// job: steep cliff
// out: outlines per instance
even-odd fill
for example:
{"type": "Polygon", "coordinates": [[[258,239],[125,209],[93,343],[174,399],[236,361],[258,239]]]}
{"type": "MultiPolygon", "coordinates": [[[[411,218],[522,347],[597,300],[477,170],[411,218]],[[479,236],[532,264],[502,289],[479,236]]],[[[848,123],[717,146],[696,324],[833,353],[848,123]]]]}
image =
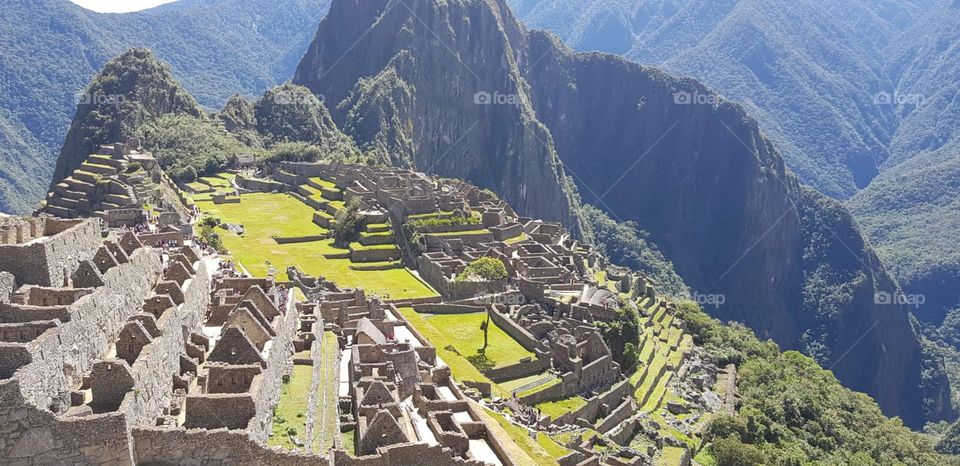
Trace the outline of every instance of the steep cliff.
{"type": "Polygon", "coordinates": [[[480,186],[493,189],[524,214],[563,222],[575,232],[580,231],[576,196],[557,159],[549,131],[536,119],[523,77],[515,61],[515,44],[522,47],[524,32],[503,3],[467,1],[436,2],[430,1],[346,0],[331,3],[331,9],[297,71],[293,83],[302,84],[324,97],[339,127],[356,140],[361,149],[395,165],[411,167],[445,176],[464,178],[480,186]],[[496,91],[512,98],[509,104],[484,103],[496,91]]]}
{"type": "Polygon", "coordinates": [[[807,350],[850,387],[872,394],[889,415],[901,415],[909,425],[922,425],[919,344],[902,306],[880,302],[874,296],[896,296],[897,286],[876,259],[846,211],[813,191],[802,189],[774,147],[740,106],[724,101],[694,80],[681,80],[610,55],[574,53],[549,34],[522,29],[502,0],[336,0],[293,79],[326,98],[336,122],[366,150],[380,153],[381,159],[448,176],[462,177],[497,191],[524,213],[559,220],[576,228],[577,198],[566,177],[571,176],[586,201],[604,209],[617,220],[636,221],[674,264],[698,297],[724,302],[710,311],[722,318],[742,321],[786,347],[807,350]]]}

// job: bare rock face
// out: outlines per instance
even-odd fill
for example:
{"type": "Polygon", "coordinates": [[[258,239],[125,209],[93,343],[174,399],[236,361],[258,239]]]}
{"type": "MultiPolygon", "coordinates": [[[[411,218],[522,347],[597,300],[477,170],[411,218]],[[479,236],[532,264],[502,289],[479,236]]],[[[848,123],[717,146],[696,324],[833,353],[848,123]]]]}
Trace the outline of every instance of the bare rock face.
{"type": "Polygon", "coordinates": [[[433,2],[429,1],[346,0],[334,2],[315,39],[299,67],[294,80],[324,97],[339,127],[354,138],[362,150],[376,154],[380,160],[445,176],[462,178],[497,192],[521,213],[563,223],[576,233],[580,231],[572,185],[559,165],[549,132],[535,117],[527,87],[514,60],[514,47],[523,47],[526,35],[503,3],[470,1],[433,2]]]}
{"type": "MultiPolygon", "coordinates": [[[[833,369],[848,387],[872,394],[888,415],[899,415],[913,427],[938,414],[921,410],[920,346],[904,307],[876,302],[875,296],[896,293],[897,288],[843,207],[800,185],[774,147],[740,106],[726,101],[693,80],[675,78],[610,55],[573,53],[550,34],[524,30],[502,0],[336,0],[293,79],[324,98],[339,127],[382,161],[447,176],[464,178],[497,192],[524,214],[560,221],[579,233],[578,194],[618,219],[638,221],[698,295],[715,297],[708,310],[721,319],[742,321],[788,349],[801,349],[833,369]]],[[[945,384],[943,377],[926,381],[930,387],[945,384]]]]}

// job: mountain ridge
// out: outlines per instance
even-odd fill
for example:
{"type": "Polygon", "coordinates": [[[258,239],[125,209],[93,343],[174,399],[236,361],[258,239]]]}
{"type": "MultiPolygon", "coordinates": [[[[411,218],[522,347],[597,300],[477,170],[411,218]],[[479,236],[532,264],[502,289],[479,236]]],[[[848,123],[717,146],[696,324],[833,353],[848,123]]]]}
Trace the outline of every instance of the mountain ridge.
{"type": "Polygon", "coordinates": [[[65,0],[14,0],[5,5],[5,13],[0,20],[0,78],[0,92],[4,97],[0,105],[10,128],[0,140],[22,139],[32,148],[28,151],[13,143],[0,145],[0,210],[14,213],[32,211],[43,195],[79,95],[96,72],[108,61],[130,47],[148,46],[169,63],[188,89],[208,108],[219,108],[234,92],[256,95],[289,77],[325,10],[329,0],[283,0],[279,2],[227,0],[210,2],[180,1],[140,12],[119,14],[96,13],[65,0]],[[23,170],[13,170],[10,166],[22,166],[23,170]]]}
{"type": "MultiPolygon", "coordinates": [[[[833,368],[847,385],[872,394],[889,414],[900,415],[912,426],[953,413],[921,413],[920,347],[903,307],[874,302],[876,293],[897,294],[897,285],[881,265],[844,208],[800,186],[773,145],[741,106],[730,103],[692,79],[679,79],[608,54],[575,54],[552,35],[526,29],[517,22],[504,1],[419,1],[411,5],[390,0],[366,2],[334,1],[293,81],[325,97],[339,126],[363,149],[408,155],[400,161],[412,167],[444,176],[461,177],[499,192],[522,213],[571,223],[541,198],[526,198],[530,190],[563,191],[546,199],[566,199],[566,210],[575,214],[581,195],[619,220],[636,221],[651,237],[697,294],[726,293],[727,306],[713,313],[721,318],[740,320],[791,348],[802,348],[833,368]],[[521,152],[524,166],[554,166],[555,157],[577,186],[567,186],[557,171],[498,171],[499,185],[474,168],[515,157],[512,146],[521,152]],[[707,96],[711,104],[676,102],[679,93],[707,96]],[[836,258],[821,252],[845,250],[856,260],[836,258]],[[470,68],[474,59],[487,65],[477,74],[470,68]],[[489,137],[512,142],[505,146],[489,145],[489,137]],[[633,169],[639,178],[620,183],[633,169]],[[757,283],[772,283],[758,290],[757,283]]],[[[942,377],[930,382],[942,386],[942,377]]]]}

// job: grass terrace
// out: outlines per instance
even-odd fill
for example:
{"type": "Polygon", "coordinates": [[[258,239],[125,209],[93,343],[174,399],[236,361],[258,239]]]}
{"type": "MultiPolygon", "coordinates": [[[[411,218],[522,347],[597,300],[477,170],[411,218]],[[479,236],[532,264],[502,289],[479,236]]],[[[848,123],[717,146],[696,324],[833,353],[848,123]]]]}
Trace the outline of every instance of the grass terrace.
{"type": "Polygon", "coordinates": [[[555,419],[570,412],[580,409],[587,404],[587,400],[579,396],[575,396],[566,399],[540,403],[534,406],[542,412],[542,413],[549,416],[553,419],[555,419]]]}
{"type": "Polygon", "coordinates": [[[337,189],[336,185],[332,182],[323,179],[318,177],[314,177],[309,179],[309,181],[317,185],[330,189],[337,189]]]}
{"type": "Polygon", "coordinates": [[[320,373],[320,385],[317,389],[316,398],[313,451],[320,454],[325,454],[334,446],[336,435],[340,435],[338,420],[338,377],[337,354],[339,350],[336,334],[325,331],[321,351],[321,364],[317,369],[320,373]]]}
{"type": "Polygon", "coordinates": [[[407,318],[416,317],[431,326],[444,336],[448,343],[454,347],[456,351],[480,369],[488,368],[497,368],[515,364],[526,358],[535,358],[535,354],[527,350],[515,340],[491,321],[488,336],[488,345],[485,354],[481,354],[484,340],[483,332],[480,328],[481,324],[487,320],[487,312],[481,312],[462,314],[419,314],[411,309],[413,315],[407,318]]]}
{"type": "Polygon", "coordinates": [[[556,465],[558,459],[570,453],[571,452],[543,433],[538,433],[536,439],[532,438],[528,429],[514,424],[507,420],[503,415],[483,407],[485,415],[486,414],[502,427],[519,448],[523,450],[538,465],[556,465]]]}
{"type": "Polygon", "coordinates": [[[310,392],[312,383],[312,375],[313,367],[304,365],[294,365],[288,382],[282,385],[280,398],[274,413],[272,432],[268,440],[268,446],[279,446],[289,450],[297,447],[291,439],[291,435],[296,437],[303,441],[306,435],[306,414],[308,410],[310,392]]]}
{"type": "Polygon", "coordinates": [[[453,344],[448,338],[446,333],[434,326],[434,322],[427,320],[430,315],[418,313],[411,308],[399,308],[398,310],[409,323],[413,327],[436,348],[438,357],[450,367],[452,376],[459,381],[467,381],[490,383],[493,396],[508,397],[512,395],[482,374],[453,344]]]}
{"type": "Polygon", "coordinates": [[[218,230],[226,248],[233,253],[233,257],[253,276],[266,277],[272,265],[278,273],[283,274],[288,266],[295,265],[307,274],[325,277],[346,288],[361,287],[368,292],[389,299],[403,299],[436,296],[436,292],[403,267],[386,270],[354,270],[350,259],[327,259],[324,255],[345,253],[349,250],[334,247],[332,239],[299,243],[279,244],[272,238],[277,237],[288,238],[324,235],[328,231],[312,222],[313,209],[287,194],[253,193],[241,195],[241,203],[215,205],[210,201],[194,196],[195,203],[201,210],[218,218],[224,223],[244,225],[243,237],[223,229],[218,230]]]}

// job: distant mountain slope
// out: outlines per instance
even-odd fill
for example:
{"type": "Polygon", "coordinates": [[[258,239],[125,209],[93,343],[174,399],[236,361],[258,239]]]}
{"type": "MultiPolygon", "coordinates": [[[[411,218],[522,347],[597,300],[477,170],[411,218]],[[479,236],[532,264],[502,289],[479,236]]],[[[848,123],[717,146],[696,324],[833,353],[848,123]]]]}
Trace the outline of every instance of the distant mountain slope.
{"type": "Polygon", "coordinates": [[[811,0],[511,0],[528,26],[553,31],[576,49],[609,51],[681,75],[692,76],[746,107],[801,181],[839,199],[853,197],[849,204],[883,258],[897,274],[909,292],[929,294],[930,300],[918,314],[927,319],[941,319],[947,309],[960,303],[960,286],[942,287],[960,275],[960,229],[954,228],[960,213],[943,199],[957,194],[949,180],[957,178],[955,141],[960,133],[960,6],[955,0],[848,1],[811,0]],[[934,165],[941,171],[935,177],[947,183],[938,186],[932,177],[934,165]],[[909,165],[904,163],[916,157],[922,160],[909,165]]]}
{"type": "Polygon", "coordinates": [[[728,97],[741,103],[757,119],[801,180],[832,196],[845,198],[866,185],[877,173],[877,168],[888,156],[888,144],[898,126],[894,107],[874,100],[877,95],[894,92],[896,83],[887,75],[885,49],[895,37],[913,23],[921,11],[915,2],[884,2],[880,6],[868,1],[784,0],[764,1],[736,0],[541,0],[532,5],[529,0],[523,2],[527,11],[523,18],[529,27],[552,30],[576,49],[607,51],[663,68],[675,74],[693,76],[728,97]]]}
{"type": "Polygon", "coordinates": [[[329,0],[183,0],[142,12],[123,14],[101,14],[86,10],[66,0],[11,0],[4,3],[0,23],[0,129],[0,211],[25,212],[33,209],[44,194],[52,173],[56,156],[68,128],[77,97],[97,71],[111,58],[130,47],[143,46],[151,49],[171,66],[187,88],[206,107],[219,108],[233,92],[257,96],[270,86],[288,79],[311,39],[317,23],[326,11],[329,0]]]}
{"type": "Polygon", "coordinates": [[[744,321],[764,336],[814,355],[850,388],[872,394],[888,414],[901,416],[912,426],[951,415],[948,399],[943,410],[923,410],[922,399],[946,384],[942,372],[930,371],[921,381],[920,346],[903,307],[876,302],[875,295],[898,290],[842,205],[798,184],[775,148],[741,106],[723,100],[692,79],[679,79],[606,54],[575,54],[551,35],[522,28],[503,0],[335,0],[293,81],[325,97],[338,126],[364,149],[387,161],[446,176],[463,178],[497,191],[523,214],[558,220],[578,229],[579,202],[571,179],[586,202],[599,206],[617,220],[637,221],[697,295],[724,296],[725,304],[711,311],[720,318],[744,321]],[[710,104],[686,104],[675,99],[682,94],[703,96],[710,104]]]}

